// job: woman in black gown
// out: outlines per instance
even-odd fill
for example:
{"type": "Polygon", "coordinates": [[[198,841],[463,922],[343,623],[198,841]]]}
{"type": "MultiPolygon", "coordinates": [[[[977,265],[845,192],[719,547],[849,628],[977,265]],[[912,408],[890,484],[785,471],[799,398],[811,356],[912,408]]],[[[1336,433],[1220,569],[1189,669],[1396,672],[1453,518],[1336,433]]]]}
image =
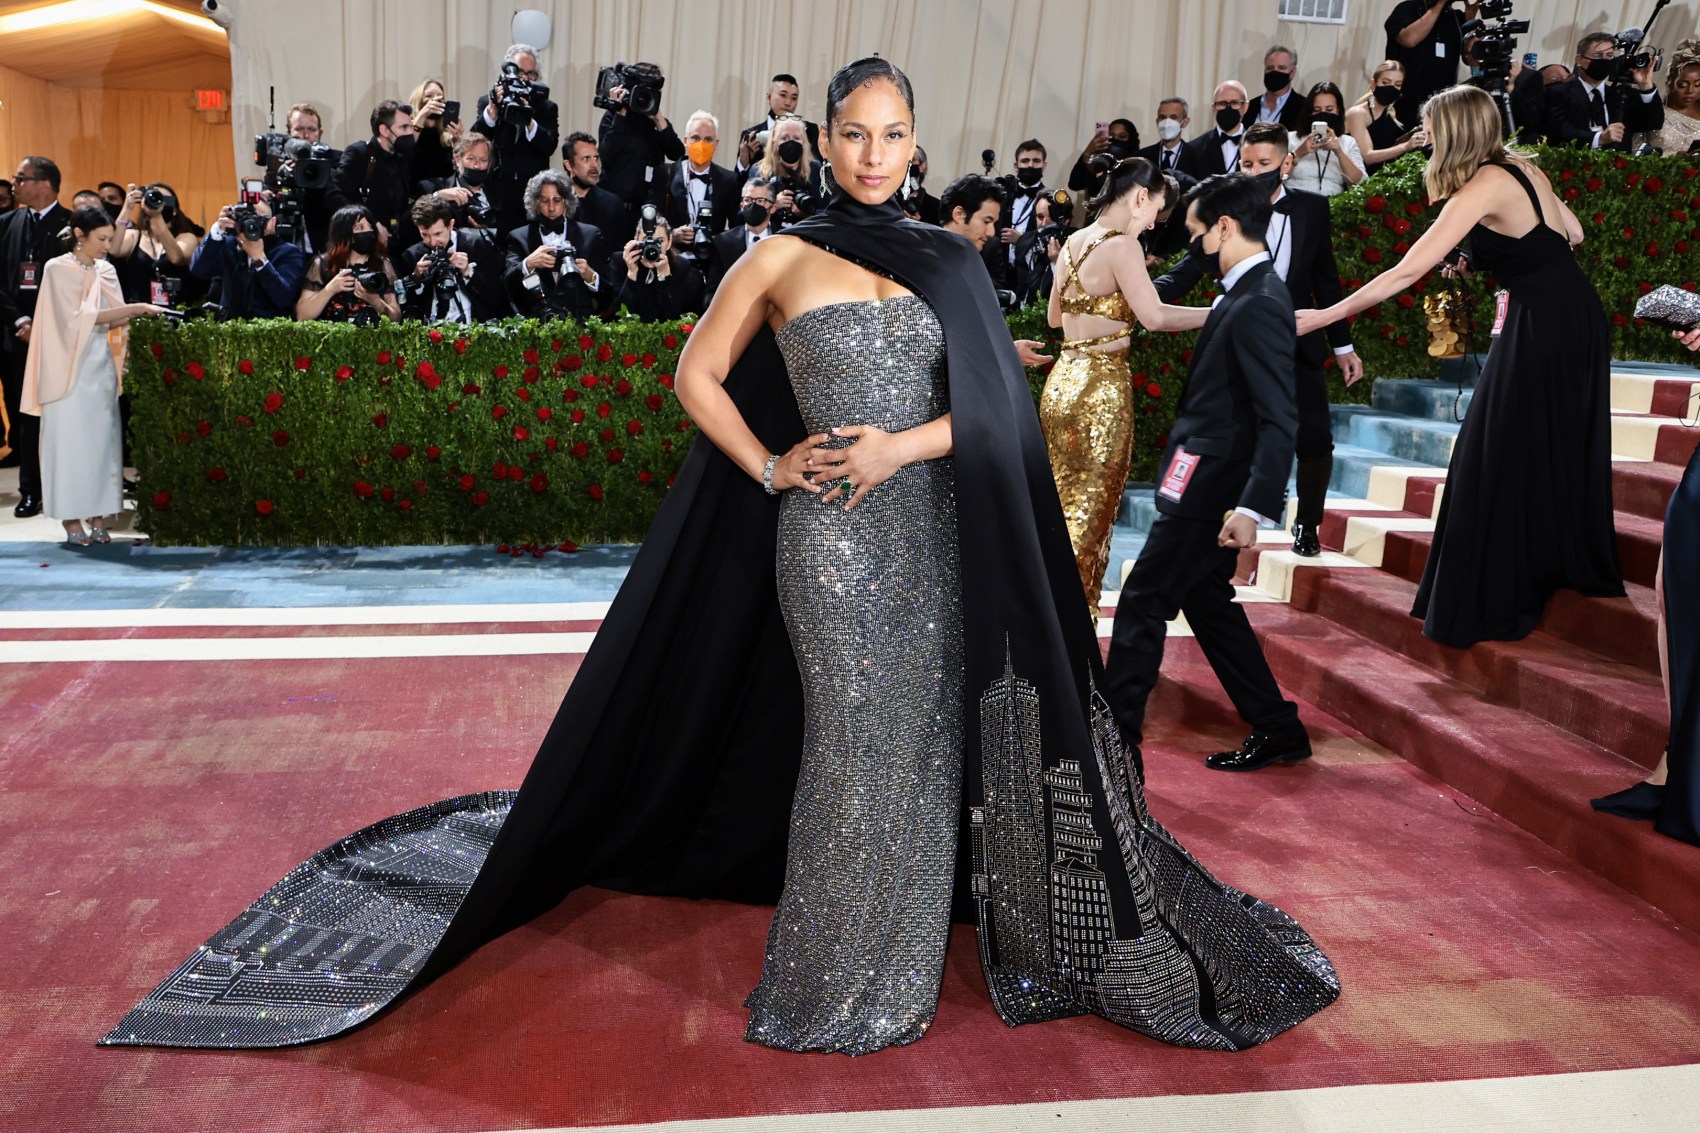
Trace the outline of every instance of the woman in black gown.
{"type": "Polygon", "coordinates": [[[1571,247],[1582,240],[1581,227],[1532,162],[1505,149],[1500,115],[1489,95],[1462,85],[1438,93],[1424,105],[1424,124],[1436,147],[1425,177],[1429,196],[1447,201],[1437,219],[1398,264],[1327,310],[1299,312],[1301,335],[1403,292],[1468,236],[1476,268],[1490,270],[1510,294],[1502,329],[1491,345],[1467,418],[1456,438],[1432,544],[1413,610],[1431,639],[1462,649],[1483,640],[1519,640],[1533,631],[1552,592],[1566,587],[1597,598],[1624,595],[1612,506],[1609,391],[1610,331],[1597,292],[1576,263],[1571,247]]]}
{"type": "Polygon", "coordinates": [[[918,1039],[933,1018],[952,913],[977,922],[988,991],[1010,1025],[1090,1012],[1178,1046],[1237,1051],[1270,1039],[1334,1001],[1340,988],[1330,961],[1289,916],[1212,878],[1147,812],[1140,772],[1098,691],[1103,671],[1029,389],[978,254],[963,238],[904,218],[895,198],[915,145],[910,83],[890,62],[869,58],[842,69],[832,82],[820,139],[841,188],[817,215],[762,243],[730,272],[677,367],[679,394],[703,428],[519,790],[450,799],[356,832],[298,868],[193,954],[102,1041],[108,1045],[283,1046],[332,1036],[365,1021],[493,936],[540,914],[577,886],[778,903],[746,1037],[784,1049],[861,1053],[918,1039]]]}

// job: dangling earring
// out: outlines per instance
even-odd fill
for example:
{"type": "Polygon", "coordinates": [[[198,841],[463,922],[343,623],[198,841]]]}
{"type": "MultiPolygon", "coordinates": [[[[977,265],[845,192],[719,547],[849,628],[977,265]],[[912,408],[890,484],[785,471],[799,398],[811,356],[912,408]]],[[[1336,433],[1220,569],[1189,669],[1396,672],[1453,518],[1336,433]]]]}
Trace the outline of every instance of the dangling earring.
{"type": "Polygon", "coordinates": [[[903,194],[906,199],[913,197],[917,188],[912,169],[906,175],[903,190],[903,194]]]}
{"type": "Polygon", "coordinates": [[[821,178],[823,191],[829,196],[835,194],[839,188],[835,178],[830,160],[823,160],[821,164],[821,178]]]}

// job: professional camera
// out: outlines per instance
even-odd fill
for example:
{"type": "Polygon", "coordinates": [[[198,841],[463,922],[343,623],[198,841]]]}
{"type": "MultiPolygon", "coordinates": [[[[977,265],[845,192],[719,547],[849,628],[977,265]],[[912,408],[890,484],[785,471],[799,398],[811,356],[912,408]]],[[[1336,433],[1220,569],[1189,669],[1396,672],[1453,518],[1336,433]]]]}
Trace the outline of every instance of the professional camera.
{"type": "Polygon", "coordinates": [[[654,67],[617,62],[614,66],[601,68],[598,72],[593,104],[597,109],[616,110],[623,104],[610,97],[610,92],[616,88],[624,88],[625,96],[623,105],[635,114],[647,117],[658,113],[660,105],[660,93],[665,83],[664,77],[654,67]]]}
{"type": "Polygon", "coordinates": [[[554,249],[555,257],[553,264],[544,270],[558,279],[575,274],[574,267],[578,254],[576,247],[562,235],[552,234],[544,234],[542,246],[554,249]]]}
{"type": "Polygon", "coordinates": [[[293,187],[305,190],[323,189],[330,185],[341,152],[325,144],[314,144],[279,133],[268,133],[255,136],[254,151],[255,164],[266,169],[266,185],[275,191],[293,187]]]}
{"type": "Polygon", "coordinates": [[[381,293],[387,290],[390,285],[388,277],[384,271],[373,269],[369,270],[351,269],[355,280],[360,286],[373,293],[381,293]]]}
{"type": "Polygon", "coordinates": [[[1662,52],[1647,49],[1646,35],[1669,0],[1656,0],[1653,11],[1644,25],[1625,29],[1613,36],[1616,53],[1614,78],[1622,79],[1631,72],[1651,67],[1656,71],[1662,67],[1662,52]]]}
{"type": "Polygon", "coordinates": [[[1001,311],[1007,314],[1017,310],[1020,305],[1019,297],[1015,291],[1006,289],[995,289],[994,293],[998,302],[1001,311]]]}
{"type": "Polygon", "coordinates": [[[270,222],[272,218],[258,212],[251,204],[241,203],[231,207],[231,215],[238,231],[243,238],[250,240],[263,240],[270,222]]]}
{"type": "Polygon", "coordinates": [[[487,203],[482,203],[475,197],[457,211],[456,225],[469,224],[481,229],[490,229],[496,224],[496,216],[494,207],[487,203]]]}
{"type": "Polygon", "coordinates": [[[150,211],[159,212],[168,223],[173,219],[176,212],[175,200],[168,194],[157,187],[149,187],[144,191],[143,198],[144,207],[150,211]]]}
{"type": "Polygon", "coordinates": [[[644,205],[641,211],[640,224],[642,235],[639,247],[640,259],[643,263],[653,266],[661,263],[665,254],[660,242],[655,235],[658,225],[658,215],[654,205],[644,205]]]}
{"type": "Polygon", "coordinates": [[[715,221],[712,208],[706,201],[698,208],[693,224],[694,238],[692,248],[693,255],[700,260],[706,260],[712,252],[713,235],[712,231],[715,221]]]}
{"type": "Polygon", "coordinates": [[[1036,246],[1042,255],[1051,238],[1063,243],[1076,231],[1070,222],[1073,216],[1073,202],[1071,194],[1065,189],[1059,189],[1042,194],[1035,201],[1035,210],[1040,200],[1047,201],[1052,221],[1036,230],[1036,246]]]}
{"type": "Polygon", "coordinates": [[[1508,133],[1510,128],[1509,101],[1508,91],[1513,63],[1517,53],[1517,36],[1530,32],[1530,21],[1510,19],[1514,0],[1485,0],[1478,9],[1479,17],[1462,22],[1462,37],[1466,40],[1474,38],[1471,54],[1481,71],[1480,87],[1492,96],[1500,107],[1502,120],[1508,133]]]}
{"type": "Polygon", "coordinates": [[[523,78],[517,63],[510,61],[503,63],[493,92],[497,117],[500,122],[524,129],[531,122],[533,115],[532,103],[546,101],[550,91],[546,85],[523,78]]]}
{"type": "Polygon", "coordinates": [[[424,274],[413,278],[413,285],[422,292],[433,288],[440,294],[449,294],[458,289],[462,281],[461,273],[455,268],[450,259],[455,250],[453,244],[445,247],[429,249],[425,257],[427,268],[424,274]]]}
{"type": "Polygon", "coordinates": [[[770,179],[768,185],[776,199],[780,193],[787,191],[792,193],[795,208],[775,209],[772,214],[773,221],[779,225],[791,223],[818,210],[821,202],[819,198],[810,188],[806,179],[796,175],[786,175],[770,179]]]}

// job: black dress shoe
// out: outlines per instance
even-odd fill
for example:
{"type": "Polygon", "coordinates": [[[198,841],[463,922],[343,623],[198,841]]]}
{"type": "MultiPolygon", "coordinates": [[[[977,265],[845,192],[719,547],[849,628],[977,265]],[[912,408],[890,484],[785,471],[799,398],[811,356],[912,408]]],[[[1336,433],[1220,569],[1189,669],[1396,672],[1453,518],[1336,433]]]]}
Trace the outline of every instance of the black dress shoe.
{"type": "Polygon", "coordinates": [[[1283,736],[1254,733],[1235,751],[1220,753],[1207,757],[1203,763],[1211,769],[1227,771],[1255,771],[1276,762],[1295,763],[1311,757],[1312,752],[1308,736],[1303,733],[1283,736]]]}
{"type": "Polygon", "coordinates": [[[1294,553],[1303,557],[1316,557],[1322,553],[1318,529],[1314,525],[1295,523],[1293,530],[1294,539],[1292,548],[1294,553]]]}
{"type": "Polygon", "coordinates": [[[1642,781],[1628,788],[1591,801],[1591,805],[1596,811],[1634,820],[1655,821],[1660,815],[1664,787],[1642,781]]]}
{"type": "Polygon", "coordinates": [[[14,509],[13,514],[18,518],[29,518],[39,515],[42,509],[38,496],[26,494],[21,499],[14,509]]]}

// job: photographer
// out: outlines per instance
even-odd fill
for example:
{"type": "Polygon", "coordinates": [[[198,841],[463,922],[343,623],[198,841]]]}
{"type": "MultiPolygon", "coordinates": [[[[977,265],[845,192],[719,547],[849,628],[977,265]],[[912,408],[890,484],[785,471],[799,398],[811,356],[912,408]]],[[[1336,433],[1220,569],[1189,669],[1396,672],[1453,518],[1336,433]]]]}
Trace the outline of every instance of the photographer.
{"type": "Polygon", "coordinates": [[[503,289],[501,256],[496,246],[481,233],[456,230],[454,205],[435,196],[422,197],[413,205],[411,220],[421,234],[421,240],[396,256],[396,272],[404,284],[401,305],[402,315],[406,319],[464,324],[489,321],[507,316],[512,311],[503,289]]]}
{"type": "Polygon", "coordinates": [[[911,163],[910,172],[914,186],[909,203],[916,218],[925,223],[938,226],[943,222],[939,199],[926,191],[925,185],[928,169],[928,158],[923,147],[917,146],[911,163]]]}
{"type": "MultiPolygon", "coordinates": [[[[741,175],[746,174],[761,157],[767,146],[767,137],[781,119],[797,115],[799,100],[799,85],[795,77],[787,73],[774,75],[766,94],[768,112],[765,120],[741,131],[735,171],[741,175]]],[[[815,158],[820,158],[818,124],[805,121],[806,139],[815,158]]]]}
{"type": "Polygon", "coordinates": [[[1035,206],[1035,227],[1020,237],[1015,245],[1016,259],[1009,278],[1010,289],[1015,293],[1017,306],[1024,307],[1037,296],[1049,297],[1054,274],[1054,266],[1060,254],[1062,245],[1073,231],[1070,223],[1071,215],[1067,206],[1057,200],[1057,193],[1044,193],[1037,198],[1035,206]]]}
{"type": "Polygon", "coordinates": [[[505,51],[500,76],[489,94],[479,98],[473,130],[494,140],[494,172],[485,191],[495,209],[494,228],[503,233],[525,223],[524,191],[533,175],[549,166],[559,141],[559,108],[549,97],[549,88],[540,83],[536,49],[526,44],[513,44],[505,51]]]}
{"type": "Polygon", "coordinates": [[[382,319],[393,321],[400,319],[399,304],[394,293],[395,274],[383,236],[369,211],[363,206],[348,206],[331,217],[326,252],[312,259],[304,276],[302,292],[295,305],[295,316],[298,321],[326,320],[371,327],[382,319]]]}
{"type": "Polygon", "coordinates": [[[442,81],[429,77],[418,85],[409,97],[407,104],[415,108],[415,127],[418,140],[413,158],[412,174],[416,181],[443,180],[453,176],[453,147],[463,133],[458,103],[454,104],[452,114],[442,81]]]}
{"type": "MultiPolygon", "coordinates": [[[[301,189],[302,219],[306,229],[309,249],[324,248],[330,218],[334,210],[328,199],[329,186],[301,189]]],[[[316,106],[303,102],[292,105],[286,119],[289,139],[306,142],[310,146],[322,145],[322,118],[316,106]]],[[[329,160],[340,160],[340,155],[330,150],[329,160]]]]}
{"type": "Polygon", "coordinates": [[[714,250],[707,279],[707,297],[711,300],[720,283],[736,262],[759,241],[774,233],[770,220],[773,204],[773,191],[765,181],[753,180],[744,184],[740,200],[739,224],[714,238],[714,250]]]}
{"type": "Polygon", "coordinates": [[[705,305],[705,284],[703,272],[693,262],[673,252],[670,225],[650,205],[640,215],[635,236],[613,260],[610,270],[621,272],[625,276],[613,307],[623,305],[642,321],[653,322],[675,319],[686,313],[702,311],[705,305]]]}
{"type": "Polygon", "coordinates": [[[1658,131],[1664,125],[1665,109],[1652,79],[1652,61],[1649,56],[1644,67],[1629,71],[1619,59],[1615,37],[1607,33],[1593,33],[1583,36],[1577,46],[1574,78],[1546,87],[1546,136],[1550,145],[1578,144],[1590,148],[1628,152],[1630,135],[1643,131],[1658,131]]]}
{"type": "Polygon", "coordinates": [[[686,155],[684,144],[659,109],[659,92],[665,80],[659,67],[645,62],[618,67],[606,73],[614,84],[596,102],[605,109],[597,131],[602,165],[601,186],[620,198],[626,206],[628,226],[635,224],[644,204],[660,205],[662,198],[661,169],[670,161],[682,160],[686,155]],[[642,92],[637,110],[628,104],[636,92],[642,92]]]}
{"type": "Polygon", "coordinates": [[[813,214],[819,208],[823,198],[821,162],[811,160],[805,168],[805,122],[798,116],[788,116],[779,120],[769,135],[768,146],[751,176],[766,181],[775,193],[773,221],[780,227],[813,214]]]}
{"type": "Polygon", "coordinates": [[[713,163],[718,140],[718,120],[706,110],[698,110],[686,122],[686,160],[668,166],[664,180],[666,191],[662,213],[676,231],[681,250],[694,252],[705,267],[711,255],[711,241],[732,225],[739,207],[740,180],[732,170],[713,163]]]}
{"type": "Polygon", "coordinates": [[[413,182],[412,155],[417,142],[410,105],[384,99],[370,114],[371,139],[351,143],[345,150],[326,197],[332,210],[363,203],[385,229],[392,243],[404,244],[413,231],[408,212],[413,182]]]}
{"type": "Polygon", "coordinates": [[[573,218],[579,203],[567,174],[547,169],[533,176],[523,195],[530,224],[513,230],[506,236],[504,282],[514,308],[524,317],[543,319],[570,317],[581,318],[598,312],[602,305],[602,279],[593,264],[605,262],[606,251],[600,230],[573,218]]]}
{"type": "Polygon", "coordinates": [[[182,213],[174,190],[166,183],[156,182],[144,187],[131,185],[122,200],[109,255],[115,267],[126,301],[173,307],[197,299],[206,289],[195,285],[188,268],[205,232],[182,213]]]}
{"type": "Polygon", "coordinates": [[[1032,137],[1019,144],[1016,151],[1014,176],[1001,179],[1009,197],[1000,218],[997,240],[982,252],[994,280],[1000,288],[1008,286],[1015,267],[1016,258],[1015,245],[1020,236],[1035,229],[1034,214],[1037,198],[1048,190],[1043,182],[1049,156],[1042,143],[1032,137]]]}
{"type": "Polygon", "coordinates": [[[582,223],[592,225],[605,233],[624,230],[627,221],[624,202],[600,186],[602,170],[599,148],[595,139],[585,132],[574,132],[568,136],[563,146],[563,165],[570,176],[577,205],[573,216],[582,223]]]}
{"type": "Polygon", "coordinates": [[[487,194],[488,182],[491,176],[492,144],[489,138],[481,134],[465,134],[455,143],[453,151],[453,176],[440,180],[420,182],[417,187],[417,196],[433,195],[454,205],[457,226],[463,229],[488,230],[493,237],[500,234],[493,202],[487,194]]]}
{"type": "Polygon", "coordinates": [[[224,206],[208,235],[196,249],[188,269],[195,278],[219,282],[219,318],[292,318],[305,266],[305,255],[297,245],[275,237],[276,222],[270,201],[264,193],[250,203],[224,206]]]}
{"type": "Polygon", "coordinates": [[[1396,108],[1398,121],[1413,125],[1421,122],[1420,108],[1430,96],[1457,83],[1459,63],[1466,47],[1462,23],[1476,18],[1480,4],[1473,2],[1464,3],[1462,17],[1457,10],[1457,0],[1399,0],[1384,24],[1387,57],[1403,66],[1403,85],[1396,108]]]}

